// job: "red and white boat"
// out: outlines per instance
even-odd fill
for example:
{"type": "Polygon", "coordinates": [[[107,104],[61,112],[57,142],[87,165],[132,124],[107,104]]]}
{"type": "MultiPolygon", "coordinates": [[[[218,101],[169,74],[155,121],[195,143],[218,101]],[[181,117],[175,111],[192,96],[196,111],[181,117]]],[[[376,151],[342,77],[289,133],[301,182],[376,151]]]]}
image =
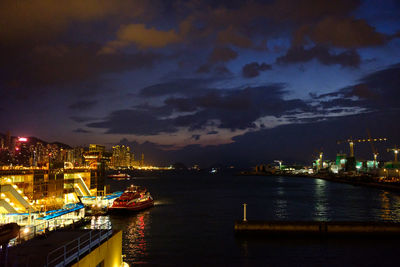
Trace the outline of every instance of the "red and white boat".
{"type": "Polygon", "coordinates": [[[120,197],[114,200],[113,204],[107,209],[110,211],[140,211],[153,206],[154,205],[154,201],[147,189],[142,187],[132,185],[128,187],[120,197]]]}

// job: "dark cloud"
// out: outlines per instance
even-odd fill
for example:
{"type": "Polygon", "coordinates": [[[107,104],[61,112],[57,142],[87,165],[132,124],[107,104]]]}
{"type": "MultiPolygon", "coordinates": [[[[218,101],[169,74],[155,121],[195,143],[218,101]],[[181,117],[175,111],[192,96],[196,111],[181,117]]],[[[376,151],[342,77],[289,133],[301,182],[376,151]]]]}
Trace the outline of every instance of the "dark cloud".
{"type": "Polygon", "coordinates": [[[342,0],[334,1],[324,0],[320,1],[316,0],[302,0],[298,1],[284,0],[278,0],[269,5],[268,11],[275,20],[280,22],[289,20],[297,24],[303,24],[312,23],[320,20],[328,16],[337,17],[343,17],[347,16],[357,9],[360,6],[361,2],[360,0],[342,0]]]}
{"type": "Polygon", "coordinates": [[[97,120],[99,119],[95,117],[83,116],[71,116],[70,119],[76,122],[85,122],[97,120]]]}
{"type": "Polygon", "coordinates": [[[231,74],[231,72],[226,66],[222,65],[219,65],[214,68],[216,69],[214,69],[216,74],[222,75],[226,75],[231,74]]]}
{"type": "Polygon", "coordinates": [[[83,111],[84,110],[88,110],[92,108],[96,105],[97,105],[98,101],[94,100],[93,101],[89,101],[85,100],[87,101],[79,101],[68,106],[68,108],[75,110],[83,111]]]}
{"type": "MultiPolygon", "coordinates": [[[[3,47],[0,44],[0,67],[3,71],[0,74],[0,84],[9,92],[15,94],[15,91],[30,92],[32,88],[39,88],[42,90],[51,90],[49,86],[65,86],[69,84],[76,84],[101,77],[103,74],[120,72],[142,68],[151,67],[156,60],[161,59],[161,55],[150,52],[146,53],[141,52],[132,54],[115,54],[111,55],[97,54],[100,48],[97,44],[61,45],[43,45],[31,47],[3,47]]],[[[82,90],[79,86],[75,86],[70,89],[79,92],[82,90]]]]}
{"type": "Polygon", "coordinates": [[[294,43],[296,45],[301,45],[307,43],[308,38],[312,41],[317,44],[347,48],[357,48],[369,46],[378,46],[382,45],[390,39],[389,37],[384,34],[378,32],[363,19],[327,17],[323,19],[318,23],[314,25],[305,25],[299,28],[295,34],[294,43]]]}
{"type": "Polygon", "coordinates": [[[354,86],[353,86],[352,90],[351,95],[357,96],[358,98],[367,99],[372,99],[378,96],[378,94],[372,90],[371,90],[367,84],[359,84],[354,86]]]}
{"type": "Polygon", "coordinates": [[[359,97],[362,102],[365,105],[369,107],[381,110],[386,110],[395,108],[399,110],[400,106],[398,100],[400,97],[400,64],[396,64],[387,68],[367,75],[361,79],[359,84],[345,88],[339,92],[349,97],[354,96],[359,97]]]}
{"type": "MultiPolygon", "coordinates": [[[[169,133],[178,131],[182,127],[191,130],[201,130],[211,126],[215,128],[235,130],[243,130],[256,127],[255,121],[261,117],[266,116],[281,116],[296,109],[296,113],[308,112],[314,109],[305,102],[297,99],[291,100],[284,100],[283,97],[285,93],[283,84],[274,84],[266,86],[254,87],[250,87],[243,89],[229,89],[223,90],[204,87],[202,91],[197,87],[190,86],[187,88],[194,88],[193,93],[176,89],[177,82],[172,82],[163,85],[159,84],[156,90],[149,95],[156,96],[163,94],[159,89],[163,88],[169,92],[179,92],[183,95],[180,97],[170,97],[164,100],[164,106],[137,106],[130,110],[123,110],[115,111],[101,122],[91,123],[87,127],[103,128],[107,129],[107,133],[128,133],[142,135],[153,135],[165,132],[169,133]],[[172,118],[169,116],[175,114],[172,118]],[[171,86],[174,88],[167,88],[171,86]]],[[[188,80],[184,80],[186,85],[188,80]]]]}
{"type": "Polygon", "coordinates": [[[211,131],[206,134],[208,135],[213,135],[218,134],[218,131],[211,131]]]}
{"type": "Polygon", "coordinates": [[[377,110],[384,111],[388,111],[400,108],[400,106],[397,99],[400,99],[400,92],[398,88],[400,88],[400,64],[396,64],[384,69],[371,73],[363,77],[357,84],[343,88],[331,93],[323,94],[317,96],[315,95],[311,96],[315,99],[320,100],[321,105],[325,108],[329,108],[337,106],[355,107],[354,106],[362,107],[370,111],[376,112],[377,110]]]}
{"type": "Polygon", "coordinates": [[[331,52],[327,47],[321,46],[315,46],[309,49],[306,49],[302,46],[296,46],[289,49],[285,55],[278,57],[276,61],[280,64],[295,63],[307,62],[316,59],[321,63],[325,65],[333,65],[337,64],[343,67],[359,67],[361,61],[358,53],[354,50],[349,50],[342,52],[336,54],[331,52]]]}
{"type": "Polygon", "coordinates": [[[170,106],[177,110],[181,112],[191,112],[196,110],[197,108],[195,101],[191,100],[193,99],[183,98],[169,98],[164,101],[164,103],[168,106],[170,106]]]}
{"type": "Polygon", "coordinates": [[[243,66],[242,71],[242,75],[247,78],[251,78],[259,76],[260,72],[272,69],[271,65],[264,63],[260,64],[256,62],[252,62],[243,66]]]}
{"type": "Polygon", "coordinates": [[[217,42],[221,44],[222,45],[234,45],[238,47],[245,48],[250,48],[252,45],[252,40],[248,37],[236,31],[233,27],[234,26],[231,26],[226,29],[219,32],[217,38],[217,42]]]}
{"type": "Polygon", "coordinates": [[[215,47],[212,52],[209,58],[209,61],[213,63],[222,62],[227,62],[236,58],[237,58],[238,54],[235,51],[228,47],[215,47]]]}
{"type": "Polygon", "coordinates": [[[145,16],[150,17],[157,8],[153,1],[119,1],[115,3],[111,3],[106,0],[88,0],[83,2],[79,0],[71,0],[60,6],[59,3],[51,1],[20,1],[16,4],[14,0],[4,0],[0,2],[0,24],[8,27],[0,27],[0,39],[9,43],[17,43],[29,40],[37,42],[40,41],[47,41],[67,30],[70,25],[76,23],[84,24],[102,20],[119,21],[128,18],[139,18],[145,16]]]}
{"type": "Polygon", "coordinates": [[[151,86],[146,87],[140,90],[140,95],[146,97],[153,97],[169,95],[174,94],[193,95],[197,95],[198,93],[203,91],[210,81],[202,79],[181,79],[165,83],[156,84],[151,86]]]}
{"type": "Polygon", "coordinates": [[[152,48],[159,48],[182,41],[182,38],[176,33],[174,29],[166,31],[158,30],[154,28],[149,28],[144,24],[130,24],[128,25],[121,25],[121,26],[117,33],[117,39],[109,42],[102,48],[101,53],[114,53],[123,48],[127,47],[131,45],[135,45],[141,49],[152,48]]]}
{"type": "Polygon", "coordinates": [[[78,129],[73,130],[73,132],[78,133],[90,133],[92,132],[81,128],[76,128],[78,129]]]}
{"type": "Polygon", "coordinates": [[[224,65],[217,65],[213,67],[213,65],[208,63],[206,64],[200,65],[196,71],[196,73],[200,74],[207,73],[213,73],[219,75],[228,75],[232,74],[230,70],[224,65]]]}
{"type": "Polygon", "coordinates": [[[196,141],[200,140],[201,136],[202,135],[194,134],[196,135],[192,135],[191,138],[192,139],[196,140],[196,141]]]}
{"type": "Polygon", "coordinates": [[[148,135],[154,135],[158,134],[162,132],[169,133],[176,132],[177,128],[173,125],[173,121],[170,119],[162,119],[148,112],[142,110],[134,109],[130,109],[128,110],[119,110],[113,112],[101,122],[95,122],[87,124],[88,127],[99,128],[103,128],[107,129],[105,133],[112,134],[125,134],[148,135]]]}
{"type": "Polygon", "coordinates": [[[211,65],[209,64],[204,64],[200,66],[199,66],[197,70],[196,69],[196,73],[209,73],[211,69],[211,65]]]}

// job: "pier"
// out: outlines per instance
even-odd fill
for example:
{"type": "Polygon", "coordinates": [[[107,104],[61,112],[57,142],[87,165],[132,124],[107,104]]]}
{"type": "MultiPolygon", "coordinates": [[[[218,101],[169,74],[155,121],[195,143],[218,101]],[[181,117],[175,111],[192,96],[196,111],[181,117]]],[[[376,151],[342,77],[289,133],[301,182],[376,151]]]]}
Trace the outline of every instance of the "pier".
{"type": "Polygon", "coordinates": [[[242,221],[236,221],[234,225],[235,234],[264,234],[270,236],[333,236],[377,236],[386,237],[393,236],[397,237],[400,236],[400,223],[392,222],[371,222],[349,221],[269,221],[247,221],[247,204],[243,203],[243,217],[242,221]]]}
{"type": "Polygon", "coordinates": [[[366,222],[344,221],[331,222],[317,221],[236,221],[234,226],[235,234],[263,234],[271,236],[338,236],[342,237],[351,236],[375,236],[388,237],[393,236],[400,237],[400,223],[388,222],[366,222]]]}

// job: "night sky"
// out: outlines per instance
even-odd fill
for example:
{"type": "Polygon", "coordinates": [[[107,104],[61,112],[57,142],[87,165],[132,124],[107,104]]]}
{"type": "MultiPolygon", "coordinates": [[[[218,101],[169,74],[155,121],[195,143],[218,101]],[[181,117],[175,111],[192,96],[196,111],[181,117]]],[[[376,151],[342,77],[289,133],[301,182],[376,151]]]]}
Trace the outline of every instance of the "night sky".
{"type": "MultiPolygon", "coordinates": [[[[44,0],[33,1],[2,0],[0,4],[0,132],[10,131],[14,136],[35,136],[48,141],[60,141],[74,146],[92,143],[111,145],[119,143],[131,145],[136,153],[144,152],[147,163],[167,164],[178,160],[190,164],[253,164],[279,159],[294,162],[307,162],[315,158],[318,151],[323,150],[326,156],[333,158],[338,151],[348,152],[348,146],[335,144],[337,140],[353,137],[366,137],[368,129],[372,136],[387,137],[390,141],[384,145],[377,145],[383,158],[392,158],[384,148],[400,144],[399,125],[400,101],[400,1],[309,0],[233,1],[150,1],[69,0],[64,2],[44,0]]],[[[356,148],[356,156],[372,158],[370,144],[363,144],[356,148]]]]}

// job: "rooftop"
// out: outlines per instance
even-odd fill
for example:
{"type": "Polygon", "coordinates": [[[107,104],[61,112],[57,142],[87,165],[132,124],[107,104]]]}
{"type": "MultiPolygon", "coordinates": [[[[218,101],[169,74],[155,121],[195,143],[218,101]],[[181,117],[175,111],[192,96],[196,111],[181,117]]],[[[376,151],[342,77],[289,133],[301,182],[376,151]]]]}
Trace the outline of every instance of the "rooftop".
{"type": "Polygon", "coordinates": [[[65,245],[66,258],[71,257],[79,252],[81,258],[88,250],[84,249],[90,247],[87,245],[91,244],[90,249],[102,243],[102,241],[115,234],[115,231],[104,229],[100,230],[80,229],[73,230],[60,230],[48,233],[44,236],[40,236],[25,242],[18,246],[9,248],[8,255],[8,264],[12,266],[27,266],[28,262],[30,266],[45,266],[47,263],[48,256],[51,251],[52,253],[49,257],[50,261],[55,260],[54,264],[61,261],[64,259],[64,247],[65,245]]]}

